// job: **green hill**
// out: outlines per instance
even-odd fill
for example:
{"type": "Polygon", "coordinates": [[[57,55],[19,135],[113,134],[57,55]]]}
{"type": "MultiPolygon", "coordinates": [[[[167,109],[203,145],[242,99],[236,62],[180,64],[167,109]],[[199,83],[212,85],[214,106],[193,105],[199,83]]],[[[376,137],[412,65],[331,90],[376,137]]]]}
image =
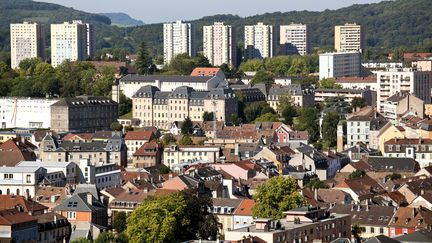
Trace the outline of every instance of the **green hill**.
{"type": "MultiPolygon", "coordinates": [[[[238,45],[241,45],[243,38],[243,26],[247,24],[254,24],[259,21],[274,25],[276,32],[280,25],[293,22],[308,24],[311,30],[313,47],[332,48],[333,44],[334,26],[350,22],[354,22],[365,26],[367,48],[376,48],[391,49],[397,47],[411,47],[428,43],[432,41],[432,5],[430,0],[397,0],[395,1],[385,1],[374,4],[368,4],[354,5],[336,10],[326,10],[321,12],[299,11],[269,13],[242,18],[234,15],[220,15],[210,16],[191,21],[197,25],[198,49],[202,49],[202,26],[211,24],[216,21],[222,21],[233,26],[236,33],[238,45]]],[[[35,2],[28,0],[0,0],[0,50],[9,50],[9,23],[25,20],[36,20],[46,24],[56,22],[75,19],[81,19],[95,24],[97,28],[97,48],[125,48],[133,51],[143,40],[151,49],[151,53],[156,56],[162,56],[162,24],[154,24],[123,28],[111,26],[109,18],[95,14],[91,14],[54,4],[35,2]]]]}
{"type": "Polygon", "coordinates": [[[128,27],[139,26],[144,24],[143,21],[135,19],[124,13],[101,13],[99,14],[107,17],[110,18],[111,22],[112,25],[116,25],[122,27],[128,27]]]}

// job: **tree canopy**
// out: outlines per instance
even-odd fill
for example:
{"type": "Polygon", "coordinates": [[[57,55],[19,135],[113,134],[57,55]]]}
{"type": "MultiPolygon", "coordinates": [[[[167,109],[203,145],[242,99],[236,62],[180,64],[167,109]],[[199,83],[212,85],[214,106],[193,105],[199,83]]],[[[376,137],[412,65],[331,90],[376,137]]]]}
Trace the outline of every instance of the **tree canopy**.
{"type": "Polygon", "coordinates": [[[193,126],[193,124],[190,118],[188,117],[186,117],[183,122],[181,129],[181,133],[184,135],[192,135],[194,131],[193,126]]]}
{"type": "Polygon", "coordinates": [[[332,111],[334,112],[329,112],[325,114],[323,119],[321,131],[322,135],[322,138],[326,147],[333,147],[336,145],[337,139],[337,128],[339,121],[339,113],[332,111]]]}
{"type": "Polygon", "coordinates": [[[277,176],[270,179],[263,184],[259,186],[256,193],[253,197],[256,203],[253,209],[253,216],[255,217],[272,218],[279,219],[283,217],[283,212],[302,206],[305,202],[304,198],[301,195],[298,191],[298,187],[297,182],[294,178],[290,177],[286,178],[281,176],[277,176]]]}
{"type": "Polygon", "coordinates": [[[219,227],[216,217],[207,211],[211,206],[211,202],[210,198],[197,196],[197,191],[184,191],[164,196],[150,197],[145,199],[138,208],[134,210],[127,220],[127,227],[126,232],[129,238],[130,242],[169,242],[184,241],[194,239],[198,236],[202,239],[206,239],[210,238],[215,239],[219,227]]]}

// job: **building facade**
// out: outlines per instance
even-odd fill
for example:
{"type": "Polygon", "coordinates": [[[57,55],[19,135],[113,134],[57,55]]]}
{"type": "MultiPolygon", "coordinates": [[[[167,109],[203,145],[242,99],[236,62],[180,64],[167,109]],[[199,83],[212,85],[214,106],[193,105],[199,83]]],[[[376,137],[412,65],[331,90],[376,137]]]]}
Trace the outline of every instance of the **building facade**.
{"type": "Polygon", "coordinates": [[[352,52],[341,52],[337,53],[328,53],[320,54],[319,59],[319,76],[320,80],[328,78],[346,77],[353,76],[357,77],[361,76],[361,57],[360,53],[352,52]]]}
{"type": "Polygon", "coordinates": [[[53,67],[56,67],[66,60],[73,61],[81,60],[85,60],[89,57],[89,53],[94,55],[95,47],[95,35],[93,27],[89,24],[84,23],[79,20],[75,20],[71,22],[65,22],[62,24],[51,24],[51,63],[53,67]]]}
{"type": "Polygon", "coordinates": [[[296,54],[305,55],[311,52],[311,48],[310,33],[307,25],[303,24],[292,24],[288,25],[280,25],[280,42],[279,44],[285,47],[284,49],[286,54],[296,54]]]}
{"type": "Polygon", "coordinates": [[[377,91],[377,106],[382,112],[384,108],[383,105],[385,100],[394,95],[398,93],[409,93],[424,101],[425,104],[431,104],[432,73],[432,72],[428,71],[417,71],[413,69],[388,69],[390,70],[377,72],[377,83],[379,84],[379,88],[377,91]]]}
{"type": "Polygon", "coordinates": [[[236,66],[236,44],[233,32],[233,28],[229,25],[225,25],[220,22],[215,22],[214,25],[208,26],[203,26],[203,54],[209,61],[213,66],[219,66],[223,64],[227,64],[233,67],[236,66]]]}
{"type": "Polygon", "coordinates": [[[264,58],[269,58],[273,57],[273,25],[265,25],[260,21],[257,25],[247,26],[244,27],[245,34],[245,38],[244,47],[245,51],[244,55],[245,59],[264,58]]]}
{"type": "Polygon", "coordinates": [[[41,167],[0,167],[0,194],[9,195],[23,195],[33,197],[35,193],[39,187],[39,182],[43,179],[47,172],[47,170],[41,167]]]}
{"type": "Polygon", "coordinates": [[[58,101],[58,99],[25,98],[9,97],[2,97],[0,100],[0,128],[11,128],[15,127],[28,128],[47,128],[51,127],[51,110],[50,106],[58,101]]]}
{"type": "Polygon", "coordinates": [[[364,48],[364,31],[361,25],[355,24],[357,23],[352,24],[346,23],[345,25],[339,26],[335,26],[335,50],[338,52],[361,52],[364,48]]]}
{"type": "Polygon", "coordinates": [[[163,160],[163,164],[170,168],[174,168],[175,166],[191,164],[195,162],[208,163],[212,163],[216,162],[219,158],[220,154],[220,147],[216,146],[185,146],[171,145],[164,149],[163,160]]]}
{"type": "Polygon", "coordinates": [[[44,58],[44,50],[45,46],[43,29],[41,25],[37,23],[27,22],[20,23],[10,24],[11,52],[11,65],[12,69],[17,68],[22,60],[29,58],[33,58],[37,57],[44,58]]]}
{"type": "Polygon", "coordinates": [[[234,92],[228,88],[220,88],[209,91],[196,91],[189,87],[180,87],[171,92],[163,92],[153,86],[144,86],[136,92],[132,99],[133,101],[132,113],[133,117],[140,120],[142,126],[153,126],[168,129],[173,122],[178,121],[182,121],[188,117],[193,121],[202,121],[203,112],[214,112],[218,121],[231,121],[231,114],[237,114],[237,99],[234,92]]]}
{"type": "Polygon", "coordinates": [[[184,23],[179,20],[174,23],[167,23],[163,25],[164,57],[164,63],[168,64],[176,55],[185,53],[191,56],[196,56],[196,51],[195,28],[194,24],[190,23],[184,23]]]}
{"type": "Polygon", "coordinates": [[[118,104],[110,99],[103,97],[79,96],[75,98],[64,98],[55,103],[51,107],[51,129],[56,132],[94,132],[98,130],[111,130],[110,126],[118,117],[118,104]]]}

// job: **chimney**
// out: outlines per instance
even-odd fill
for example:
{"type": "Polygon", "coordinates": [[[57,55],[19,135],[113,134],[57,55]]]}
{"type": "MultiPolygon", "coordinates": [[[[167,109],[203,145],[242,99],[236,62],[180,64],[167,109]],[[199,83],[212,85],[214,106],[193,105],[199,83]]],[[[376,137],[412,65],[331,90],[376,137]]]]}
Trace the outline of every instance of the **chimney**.
{"type": "Polygon", "coordinates": [[[417,214],[417,208],[413,208],[412,212],[413,212],[412,218],[414,219],[417,214]]]}
{"type": "Polygon", "coordinates": [[[423,188],[422,188],[420,192],[420,195],[424,195],[425,192],[423,188]]]}
{"type": "Polygon", "coordinates": [[[58,215],[54,214],[54,223],[58,222],[57,221],[57,216],[58,215]]]}
{"type": "Polygon", "coordinates": [[[314,198],[317,202],[318,200],[318,189],[316,188],[314,188],[314,198]]]}
{"type": "Polygon", "coordinates": [[[93,195],[91,193],[87,193],[86,198],[87,196],[87,202],[90,206],[91,205],[93,204],[93,200],[91,199],[93,199],[93,195]]]}

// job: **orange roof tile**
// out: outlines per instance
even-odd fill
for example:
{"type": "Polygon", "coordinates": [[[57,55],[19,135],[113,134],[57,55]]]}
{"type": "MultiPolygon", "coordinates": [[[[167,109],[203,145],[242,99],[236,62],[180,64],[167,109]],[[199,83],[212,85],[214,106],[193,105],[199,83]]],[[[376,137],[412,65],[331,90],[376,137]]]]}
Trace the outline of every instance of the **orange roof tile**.
{"type": "Polygon", "coordinates": [[[236,215],[248,216],[252,216],[252,208],[254,207],[255,203],[255,201],[251,199],[244,199],[237,208],[234,213],[236,215]]]}
{"type": "Polygon", "coordinates": [[[191,76],[214,76],[221,70],[220,68],[204,67],[197,67],[192,71],[191,76]]]}
{"type": "Polygon", "coordinates": [[[153,132],[151,131],[128,131],[125,136],[125,140],[150,140],[152,138],[153,134],[153,132]]]}

